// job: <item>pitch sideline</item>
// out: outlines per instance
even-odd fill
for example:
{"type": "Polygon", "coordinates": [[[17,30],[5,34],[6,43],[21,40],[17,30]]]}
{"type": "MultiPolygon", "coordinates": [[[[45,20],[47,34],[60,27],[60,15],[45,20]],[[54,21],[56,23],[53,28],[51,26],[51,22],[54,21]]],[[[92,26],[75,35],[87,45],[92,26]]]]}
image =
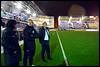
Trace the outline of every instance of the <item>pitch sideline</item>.
{"type": "Polygon", "coordinates": [[[66,66],[69,66],[66,55],[65,54],[61,41],[59,35],[57,31],[56,31],[58,38],[60,45],[63,55],[65,62],[66,66]]]}

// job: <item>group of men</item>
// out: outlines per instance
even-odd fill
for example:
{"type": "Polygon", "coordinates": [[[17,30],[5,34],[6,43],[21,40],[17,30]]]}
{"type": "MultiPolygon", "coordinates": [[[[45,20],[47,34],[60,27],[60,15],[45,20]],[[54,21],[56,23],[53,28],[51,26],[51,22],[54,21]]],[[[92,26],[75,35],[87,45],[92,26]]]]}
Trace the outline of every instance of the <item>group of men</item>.
{"type": "MultiPolygon", "coordinates": [[[[40,43],[42,47],[41,50],[42,48],[41,55],[42,61],[46,62],[45,58],[44,54],[45,56],[45,51],[47,54],[47,58],[50,60],[52,60],[50,53],[50,47],[49,43],[50,37],[49,28],[47,27],[47,23],[45,22],[44,21],[43,25],[39,30],[39,32],[36,31],[33,25],[34,24],[32,19],[30,19],[29,18],[28,23],[23,32],[24,46],[23,44],[24,48],[23,46],[24,51],[24,55],[23,62],[24,66],[27,66],[27,61],[29,58],[29,65],[32,66],[33,62],[33,58],[35,54],[36,45],[35,43],[35,39],[38,38],[39,38],[40,43]]],[[[7,23],[5,30],[3,31],[2,38],[2,45],[4,49],[4,54],[5,64],[8,66],[13,66],[11,65],[16,66],[20,65],[19,64],[19,60],[20,62],[22,57],[22,52],[18,42],[18,38],[17,31],[15,25],[16,27],[16,21],[14,20],[9,20],[7,23]]]]}

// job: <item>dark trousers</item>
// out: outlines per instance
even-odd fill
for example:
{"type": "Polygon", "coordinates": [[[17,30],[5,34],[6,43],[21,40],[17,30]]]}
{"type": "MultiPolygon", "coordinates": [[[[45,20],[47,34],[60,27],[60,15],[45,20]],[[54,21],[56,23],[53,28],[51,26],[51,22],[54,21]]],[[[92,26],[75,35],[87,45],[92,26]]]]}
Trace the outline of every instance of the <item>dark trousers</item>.
{"type": "Polygon", "coordinates": [[[50,50],[49,41],[44,41],[42,44],[42,53],[41,51],[42,60],[44,60],[45,51],[47,53],[47,57],[50,58],[50,50]]]}
{"type": "Polygon", "coordinates": [[[29,65],[32,65],[33,61],[33,57],[35,53],[35,49],[32,49],[31,51],[30,49],[28,53],[25,49],[24,54],[24,61],[23,62],[26,67],[27,64],[27,59],[29,59],[29,65]]]}
{"type": "Polygon", "coordinates": [[[19,62],[18,51],[15,55],[14,52],[9,50],[7,51],[4,50],[4,57],[5,65],[8,66],[18,66],[19,64],[19,62]]]}

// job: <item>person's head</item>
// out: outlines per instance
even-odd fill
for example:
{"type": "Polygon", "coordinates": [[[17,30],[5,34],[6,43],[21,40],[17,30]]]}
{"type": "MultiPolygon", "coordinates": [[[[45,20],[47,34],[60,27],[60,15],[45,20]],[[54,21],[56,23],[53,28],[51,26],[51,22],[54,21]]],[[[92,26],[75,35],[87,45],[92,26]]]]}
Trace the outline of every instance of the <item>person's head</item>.
{"type": "Polygon", "coordinates": [[[15,29],[16,21],[14,20],[8,20],[6,27],[8,28],[15,29]]]}
{"type": "Polygon", "coordinates": [[[47,27],[47,23],[45,22],[41,25],[43,25],[43,27],[47,27]]]}
{"type": "Polygon", "coordinates": [[[14,19],[15,17],[16,22],[20,22],[21,20],[19,16],[15,16],[14,19]]]}
{"type": "Polygon", "coordinates": [[[33,26],[33,24],[34,24],[32,19],[28,19],[28,24],[29,26],[33,26]]]}

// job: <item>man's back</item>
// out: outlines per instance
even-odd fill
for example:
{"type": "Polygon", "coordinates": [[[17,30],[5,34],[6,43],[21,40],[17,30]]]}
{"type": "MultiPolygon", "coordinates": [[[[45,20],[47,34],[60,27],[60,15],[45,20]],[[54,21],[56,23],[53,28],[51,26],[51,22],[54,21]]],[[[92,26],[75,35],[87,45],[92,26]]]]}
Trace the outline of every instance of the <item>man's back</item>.
{"type": "Polygon", "coordinates": [[[7,28],[3,31],[2,40],[3,43],[2,44],[4,48],[15,49],[18,47],[19,47],[18,42],[17,32],[15,31],[13,31],[8,28],[7,28]]]}

